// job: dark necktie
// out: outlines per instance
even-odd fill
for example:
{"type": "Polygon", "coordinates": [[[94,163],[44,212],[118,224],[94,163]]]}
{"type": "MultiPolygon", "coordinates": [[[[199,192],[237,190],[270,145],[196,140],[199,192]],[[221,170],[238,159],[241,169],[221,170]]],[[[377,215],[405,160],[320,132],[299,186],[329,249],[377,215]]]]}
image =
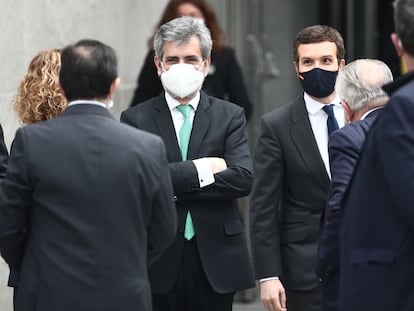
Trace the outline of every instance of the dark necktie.
{"type": "MultiPolygon", "coordinates": [[[[190,138],[192,126],[190,116],[191,111],[192,107],[189,105],[177,105],[177,110],[181,112],[184,117],[184,121],[179,131],[179,138],[180,142],[179,143],[183,161],[184,160],[187,160],[187,156],[188,146],[190,138]]],[[[185,227],[184,236],[189,241],[195,234],[194,228],[190,212],[188,211],[186,219],[185,227]]]]}
{"type": "Polygon", "coordinates": [[[333,104],[328,104],[330,105],[326,105],[322,108],[328,116],[327,120],[328,136],[330,136],[332,132],[333,132],[339,128],[338,124],[333,111],[333,104]]]}

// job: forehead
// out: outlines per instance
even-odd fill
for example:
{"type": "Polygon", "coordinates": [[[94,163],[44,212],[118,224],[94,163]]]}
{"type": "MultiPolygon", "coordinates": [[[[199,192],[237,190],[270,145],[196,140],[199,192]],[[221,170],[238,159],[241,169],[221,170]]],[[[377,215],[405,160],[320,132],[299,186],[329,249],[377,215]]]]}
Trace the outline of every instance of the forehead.
{"type": "Polygon", "coordinates": [[[308,58],[315,59],[327,56],[337,57],[337,48],[335,43],[333,42],[327,41],[323,41],[323,42],[303,44],[298,45],[298,55],[299,59],[308,58]]]}
{"type": "Polygon", "coordinates": [[[188,42],[180,44],[177,44],[177,42],[166,42],[164,46],[164,51],[163,58],[170,57],[178,57],[197,56],[201,58],[202,58],[201,48],[200,44],[200,40],[196,37],[192,37],[188,42]]]}

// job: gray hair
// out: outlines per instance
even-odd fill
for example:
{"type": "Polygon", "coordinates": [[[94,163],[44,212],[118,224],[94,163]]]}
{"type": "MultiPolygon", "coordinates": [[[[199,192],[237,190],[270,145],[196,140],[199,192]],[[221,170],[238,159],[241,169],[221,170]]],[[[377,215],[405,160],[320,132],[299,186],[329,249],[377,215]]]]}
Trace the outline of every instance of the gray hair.
{"type": "Polygon", "coordinates": [[[394,14],[395,28],[396,32],[401,40],[402,45],[405,51],[410,55],[414,56],[414,0],[396,0],[394,3],[394,14]]]}
{"type": "Polygon", "coordinates": [[[179,45],[187,43],[195,36],[199,38],[200,42],[202,57],[204,61],[211,55],[212,43],[211,35],[209,30],[201,19],[189,16],[184,16],[172,20],[162,25],[154,35],[154,51],[158,59],[162,60],[164,52],[164,47],[166,42],[174,42],[179,45]]]}
{"type": "Polygon", "coordinates": [[[388,96],[386,92],[382,89],[383,85],[393,81],[393,77],[390,69],[384,62],[373,59],[358,59],[346,65],[343,69],[339,71],[336,82],[335,89],[340,99],[346,101],[353,111],[358,111],[365,108],[369,103],[380,98],[387,98],[388,96]]]}

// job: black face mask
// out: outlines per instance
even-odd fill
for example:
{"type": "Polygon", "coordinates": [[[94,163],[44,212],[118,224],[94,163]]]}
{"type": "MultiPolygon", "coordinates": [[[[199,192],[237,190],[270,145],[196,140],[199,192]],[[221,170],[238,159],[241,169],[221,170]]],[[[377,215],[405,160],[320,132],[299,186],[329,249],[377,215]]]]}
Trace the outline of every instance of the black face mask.
{"type": "Polygon", "coordinates": [[[319,68],[315,68],[307,72],[299,73],[299,79],[301,83],[303,90],[310,95],[317,98],[323,98],[328,96],[333,93],[338,72],[339,71],[329,71],[319,68]]]}

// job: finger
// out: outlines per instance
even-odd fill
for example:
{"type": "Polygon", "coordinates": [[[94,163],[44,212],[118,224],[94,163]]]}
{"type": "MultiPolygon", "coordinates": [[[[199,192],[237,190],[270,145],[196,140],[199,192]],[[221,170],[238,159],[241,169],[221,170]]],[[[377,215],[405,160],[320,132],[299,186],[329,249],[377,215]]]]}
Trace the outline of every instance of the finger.
{"type": "Polygon", "coordinates": [[[262,299],[262,303],[264,307],[267,311],[277,311],[277,310],[272,301],[273,300],[267,299],[262,299]]]}
{"type": "Polygon", "coordinates": [[[285,309],[286,307],[286,295],[284,291],[280,292],[280,301],[281,307],[285,309]]]}

